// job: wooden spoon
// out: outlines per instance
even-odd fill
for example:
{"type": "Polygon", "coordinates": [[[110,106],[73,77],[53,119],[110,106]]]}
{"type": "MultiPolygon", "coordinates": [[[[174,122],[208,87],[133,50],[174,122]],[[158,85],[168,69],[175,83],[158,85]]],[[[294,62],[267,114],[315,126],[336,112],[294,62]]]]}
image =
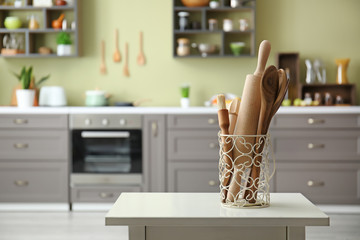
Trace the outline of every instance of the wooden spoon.
{"type": "Polygon", "coordinates": [[[230,122],[229,129],[229,134],[234,134],[234,131],[237,120],[239,110],[240,106],[240,98],[238,97],[234,99],[233,99],[230,104],[229,109],[229,118],[230,122]]]}
{"type": "MultiPolygon", "coordinates": [[[[261,96],[261,105],[259,119],[258,124],[257,135],[265,135],[268,130],[272,115],[271,116],[273,106],[277,97],[279,86],[279,77],[277,69],[275,66],[271,65],[265,71],[261,80],[261,90],[260,88],[261,96]]],[[[258,179],[260,175],[260,169],[259,165],[262,161],[261,156],[255,159],[255,164],[252,165],[248,186],[252,191],[246,190],[245,195],[245,199],[248,199],[250,203],[256,203],[256,195],[259,182],[255,180],[258,179]]],[[[263,141],[257,150],[257,153],[261,153],[264,147],[264,143],[263,141]]],[[[260,139],[261,138],[257,137],[256,143],[259,144],[260,139]]]]}
{"type": "Polygon", "coordinates": [[[107,73],[107,69],[105,63],[105,42],[103,39],[101,42],[101,61],[100,70],[101,74],[105,74],[107,73]]]}
{"type": "Polygon", "coordinates": [[[141,66],[145,64],[145,57],[143,51],[143,32],[140,32],[139,41],[140,39],[140,51],[138,56],[137,57],[137,64],[141,66]]]}
{"type": "Polygon", "coordinates": [[[125,46],[125,61],[123,71],[124,76],[130,77],[128,76],[130,76],[128,66],[128,44],[126,41],[125,46]]]}
{"type": "MultiPolygon", "coordinates": [[[[277,97],[275,101],[271,111],[271,115],[270,120],[272,119],[281,105],[282,101],[283,101],[286,94],[286,92],[288,89],[289,84],[289,80],[287,79],[285,71],[283,69],[279,69],[278,71],[279,79],[279,87],[277,97]]],[[[266,124],[270,125],[270,121],[266,124]]]]}
{"type": "Polygon", "coordinates": [[[119,50],[118,37],[118,29],[116,29],[115,32],[115,51],[113,55],[113,61],[116,62],[121,62],[121,55],[119,50]]]}

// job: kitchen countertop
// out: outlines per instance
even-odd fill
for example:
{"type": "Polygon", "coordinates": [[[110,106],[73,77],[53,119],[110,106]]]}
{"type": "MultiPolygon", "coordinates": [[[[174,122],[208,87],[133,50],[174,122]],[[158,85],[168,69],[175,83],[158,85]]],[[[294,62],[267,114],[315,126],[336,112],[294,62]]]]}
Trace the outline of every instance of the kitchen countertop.
{"type": "MultiPolygon", "coordinates": [[[[217,107],[192,107],[188,108],[172,107],[35,107],[29,108],[7,107],[0,107],[0,114],[213,114],[217,113],[217,107]]],[[[277,113],[278,114],[360,114],[360,106],[353,106],[349,107],[281,107],[277,113]]]]}

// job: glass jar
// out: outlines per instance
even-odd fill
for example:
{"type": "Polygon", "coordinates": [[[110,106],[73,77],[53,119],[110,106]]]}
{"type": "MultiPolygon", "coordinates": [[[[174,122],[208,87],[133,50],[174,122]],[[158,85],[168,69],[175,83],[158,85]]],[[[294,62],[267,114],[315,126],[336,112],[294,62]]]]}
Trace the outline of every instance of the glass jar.
{"type": "Polygon", "coordinates": [[[177,51],[177,55],[180,56],[186,56],[190,54],[190,48],[189,43],[190,43],[189,39],[185,38],[180,38],[178,39],[177,40],[178,44],[177,51]]]}
{"type": "Polygon", "coordinates": [[[189,13],[187,12],[183,12],[183,11],[178,13],[179,19],[179,28],[182,32],[183,31],[188,28],[188,21],[189,13]]]}
{"type": "Polygon", "coordinates": [[[232,31],[233,29],[233,23],[231,19],[224,19],[223,22],[223,30],[226,31],[232,31]]]}
{"type": "Polygon", "coordinates": [[[209,19],[208,22],[209,26],[209,30],[212,31],[218,30],[218,21],[215,19],[209,19]]]}

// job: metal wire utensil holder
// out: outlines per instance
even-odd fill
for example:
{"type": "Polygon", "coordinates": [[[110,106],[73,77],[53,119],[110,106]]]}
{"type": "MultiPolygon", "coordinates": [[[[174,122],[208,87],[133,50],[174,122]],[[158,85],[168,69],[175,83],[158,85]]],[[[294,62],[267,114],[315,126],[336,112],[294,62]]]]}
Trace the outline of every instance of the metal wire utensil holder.
{"type": "Polygon", "coordinates": [[[272,148],[269,134],[263,135],[224,135],[219,132],[219,143],[220,147],[219,156],[220,199],[223,206],[237,208],[266,207],[270,205],[270,195],[269,191],[270,187],[269,183],[275,171],[275,160],[272,148]],[[273,170],[271,174],[269,163],[273,159],[273,170]]]}

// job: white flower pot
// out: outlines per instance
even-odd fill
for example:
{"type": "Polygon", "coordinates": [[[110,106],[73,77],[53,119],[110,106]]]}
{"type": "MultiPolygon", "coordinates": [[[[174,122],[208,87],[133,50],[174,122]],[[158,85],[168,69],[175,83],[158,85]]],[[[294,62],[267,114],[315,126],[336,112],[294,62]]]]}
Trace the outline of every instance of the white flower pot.
{"type": "Polygon", "coordinates": [[[71,45],[67,45],[62,44],[58,45],[57,46],[57,54],[58,56],[62,56],[71,55],[71,45]]]}
{"type": "Polygon", "coordinates": [[[17,89],[16,92],[17,101],[18,107],[22,108],[33,107],[34,103],[35,94],[35,90],[33,89],[17,89]]]}
{"type": "Polygon", "coordinates": [[[220,5],[218,1],[210,1],[209,5],[211,9],[212,7],[214,9],[219,7],[220,5]]]}
{"type": "Polygon", "coordinates": [[[190,99],[188,98],[181,98],[180,103],[182,108],[188,108],[190,105],[190,99]]]}

